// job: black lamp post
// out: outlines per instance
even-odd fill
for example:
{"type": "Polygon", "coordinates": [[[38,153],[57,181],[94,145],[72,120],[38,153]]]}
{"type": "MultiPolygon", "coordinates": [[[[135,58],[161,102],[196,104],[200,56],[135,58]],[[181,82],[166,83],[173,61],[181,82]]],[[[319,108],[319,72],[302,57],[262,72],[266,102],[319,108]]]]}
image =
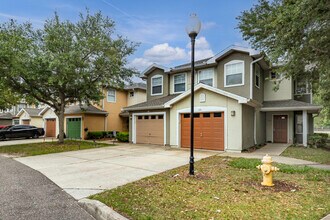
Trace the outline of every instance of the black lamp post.
{"type": "Polygon", "coordinates": [[[189,169],[189,173],[190,175],[194,175],[194,87],[195,79],[194,81],[195,69],[195,65],[194,67],[195,61],[195,40],[201,28],[201,23],[196,14],[191,14],[190,17],[188,25],[186,27],[186,31],[189,36],[191,39],[191,103],[190,124],[190,158],[189,162],[190,166],[189,169]]]}

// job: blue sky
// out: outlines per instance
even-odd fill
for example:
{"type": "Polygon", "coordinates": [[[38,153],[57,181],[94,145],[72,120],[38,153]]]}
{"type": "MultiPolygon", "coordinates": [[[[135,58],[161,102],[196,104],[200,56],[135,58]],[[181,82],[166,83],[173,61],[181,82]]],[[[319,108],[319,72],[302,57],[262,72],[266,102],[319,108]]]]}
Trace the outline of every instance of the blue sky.
{"type": "Polygon", "coordinates": [[[196,55],[197,59],[209,57],[234,44],[248,47],[248,43],[243,41],[240,32],[236,29],[237,25],[236,17],[244,10],[250,9],[258,0],[158,0],[65,0],[0,0],[0,22],[7,21],[10,17],[20,21],[30,21],[37,27],[42,27],[44,20],[53,16],[55,9],[62,19],[68,19],[74,21],[78,19],[79,12],[85,12],[85,7],[89,8],[91,12],[102,11],[103,14],[113,19],[116,23],[116,32],[121,35],[125,36],[132,41],[141,43],[136,52],[129,59],[129,65],[143,71],[149,65],[155,62],[168,67],[188,62],[190,58],[189,54],[190,50],[189,39],[185,31],[185,26],[191,13],[196,13],[202,22],[202,29],[196,41],[196,55]]]}

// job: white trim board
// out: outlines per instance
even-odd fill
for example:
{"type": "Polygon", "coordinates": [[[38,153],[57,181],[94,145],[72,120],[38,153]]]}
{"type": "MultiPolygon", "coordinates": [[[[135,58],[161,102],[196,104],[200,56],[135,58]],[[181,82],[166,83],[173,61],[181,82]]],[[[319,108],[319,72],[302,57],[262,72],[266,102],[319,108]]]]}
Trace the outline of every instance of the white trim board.
{"type": "MultiPolygon", "coordinates": [[[[220,89],[216,88],[203,84],[202,85],[201,83],[197,85],[194,90],[195,92],[198,90],[204,88],[202,89],[208,90],[221,95],[237,100],[239,104],[243,103],[247,104],[250,100],[246,98],[230,93],[220,89]]],[[[174,104],[179,101],[188,96],[191,94],[191,89],[176,97],[164,104],[165,109],[166,108],[169,108],[174,104]]]]}
{"type": "Polygon", "coordinates": [[[145,113],[133,113],[132,116],[132,141],[135,145],[136,143],[136,116],[151,115],[163,115],[164,119],[164,145],[166,145],[167,139],[166,134],[167,136],[166,127],[166,112],[147,112],[145,113]]]}

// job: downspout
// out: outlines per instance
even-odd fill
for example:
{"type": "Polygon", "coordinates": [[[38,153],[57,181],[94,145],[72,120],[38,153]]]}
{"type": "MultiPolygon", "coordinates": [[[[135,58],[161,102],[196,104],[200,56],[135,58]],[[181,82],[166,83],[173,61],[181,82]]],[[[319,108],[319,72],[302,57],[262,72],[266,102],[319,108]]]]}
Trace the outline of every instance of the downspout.
{"type": "MultiPolygon", "coordinates": [[[[253,64],[263,59],[264,57],[265,56],[261,56],[261,57],[255,60],[250,63],[250,100],[253,100],[253,86],[254,88],[253,81],[253,75],[254,77],[253,70],[253,64]]],[[[256,123],[257,125],[256,118],[256,106],[254,109],[254,145],[257,145],[256,130],[256,123]]]]}

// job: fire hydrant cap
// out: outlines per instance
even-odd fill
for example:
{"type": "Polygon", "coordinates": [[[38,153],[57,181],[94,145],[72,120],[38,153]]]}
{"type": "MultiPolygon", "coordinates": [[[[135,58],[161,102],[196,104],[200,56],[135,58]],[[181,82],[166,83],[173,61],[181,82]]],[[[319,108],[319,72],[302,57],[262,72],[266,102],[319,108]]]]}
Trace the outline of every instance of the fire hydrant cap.
{"type": "Polygon", "coordinates": [[[261,162],[264,163],[272,163],[273,162],[271,157],[267,154],[265,155],[267,156],[264,156],[261,162]]]}

